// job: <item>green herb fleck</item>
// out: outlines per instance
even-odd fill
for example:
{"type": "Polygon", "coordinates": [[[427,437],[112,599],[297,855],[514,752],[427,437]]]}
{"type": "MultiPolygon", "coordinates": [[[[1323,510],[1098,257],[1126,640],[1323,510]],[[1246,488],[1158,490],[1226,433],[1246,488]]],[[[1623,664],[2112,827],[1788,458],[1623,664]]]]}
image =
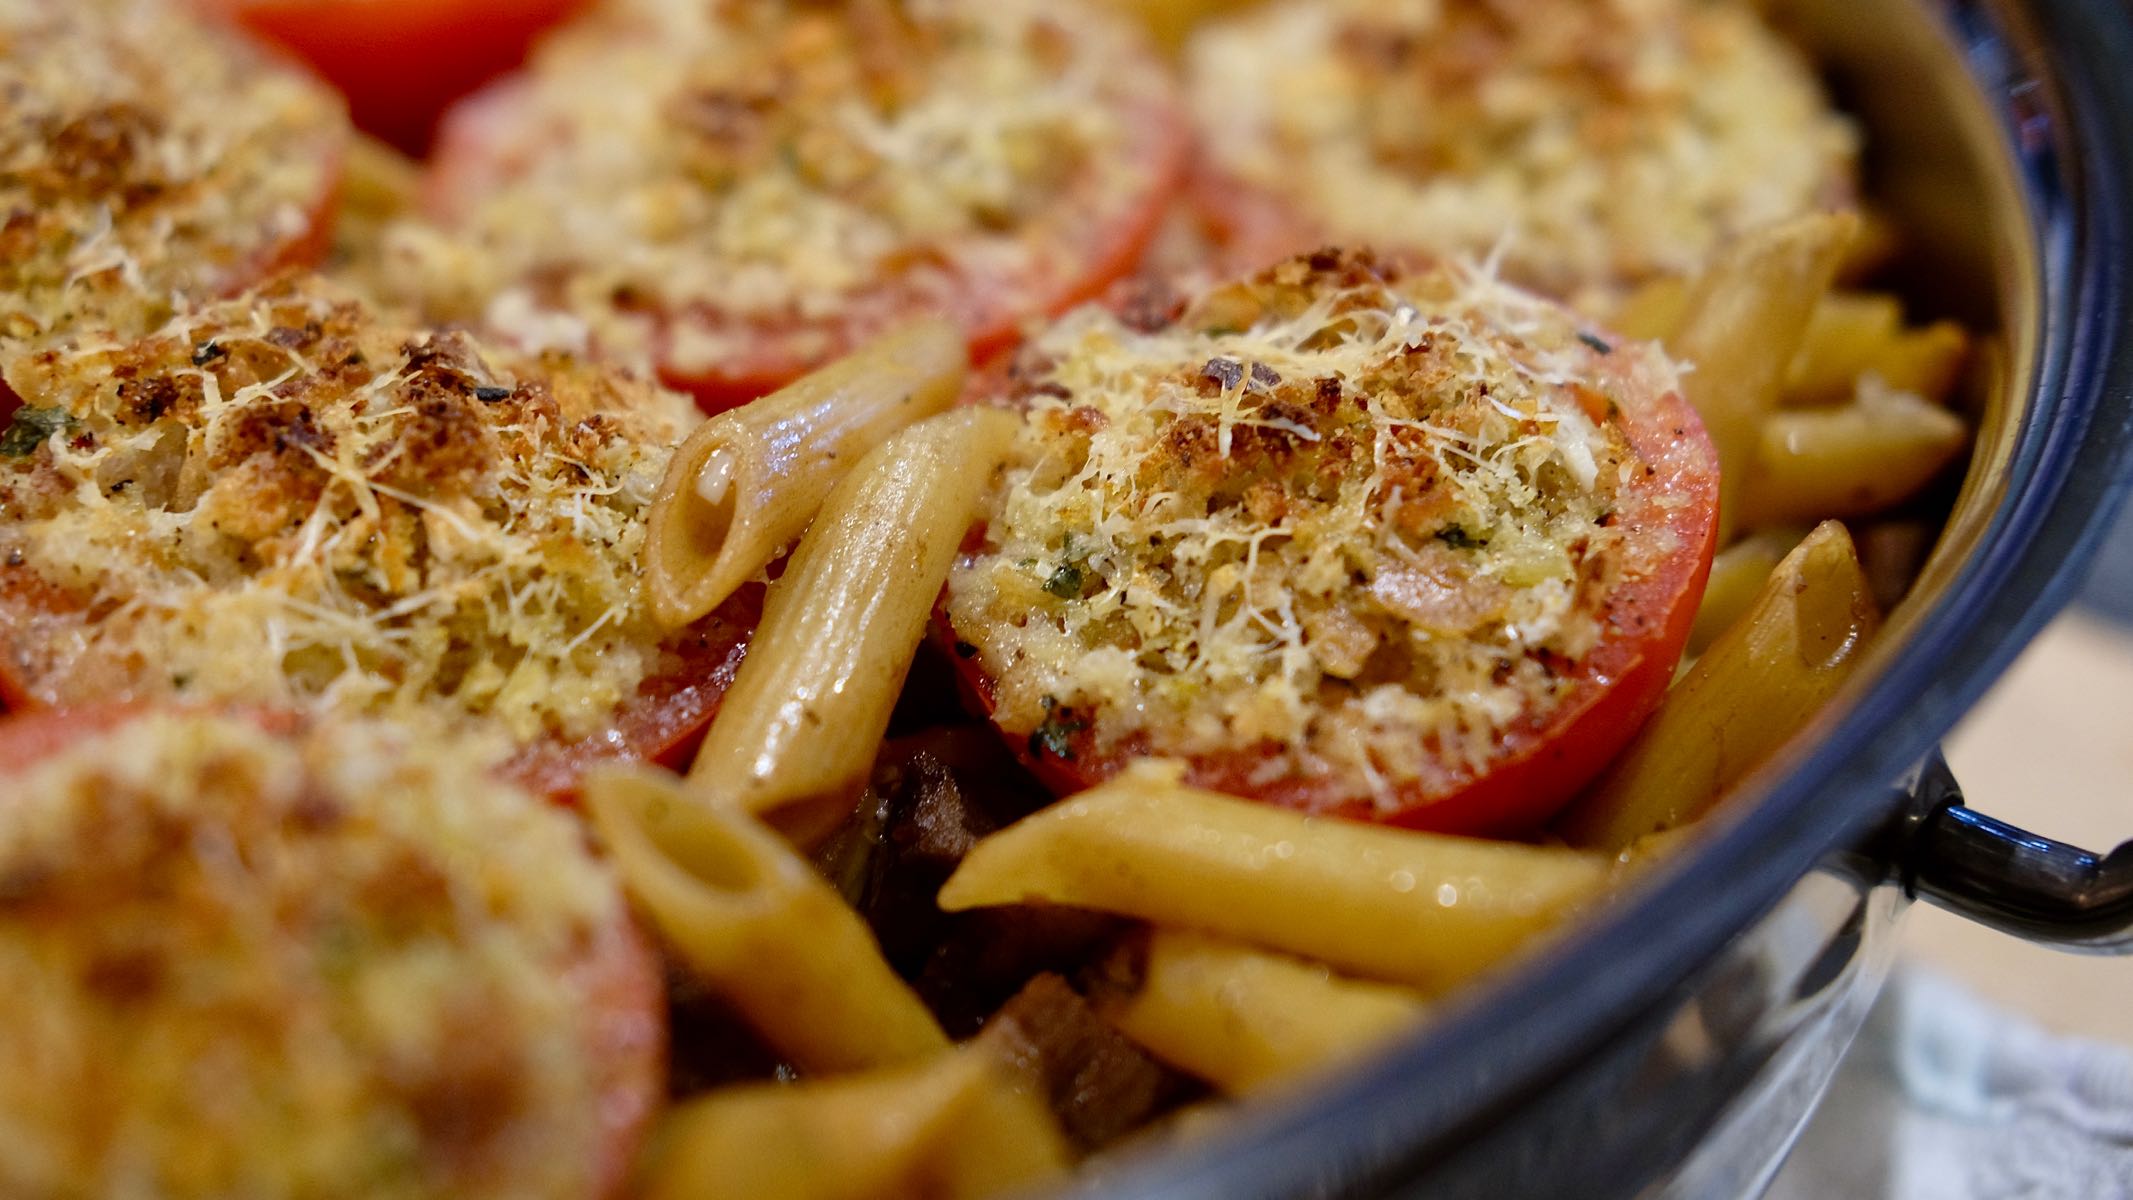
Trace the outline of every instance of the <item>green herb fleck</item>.
{"type": "Polygon", "coordinates": [[[44,408],[25,405],[17,410],[11,423],[4,432],[0,432],[0,455],[19,458],[31,455],[55,434],[73,427],[76,420],[62,408],[44,408]]]}
{"type": "Polygon", "coordinates": [[[1087,724],[1076,716],[1071,708],[1059,705],[1054,697],[1046,697],[1041,701],[1047,716],[1031,734],[1028,741],[1028,751],[1035,758],[1047,754],[1067,760],[1073,759],[1072,736],[1087,728],[1087,724]]]}
{"type": "Polygon", "coordinates": [[[1054,570],[1044,584],[1045,590],[1056,597],[1063,599],[1079,599],[1082,593],[1084,578],[1083,572],[1078,565],[1071,563],[1064,563],[1054,570]]]}
{"type": "Polygon", "coordinates": [[[1467,549],[1483,547],[1488,544],[1489,538],[1475,536],[1462,526],[1456,525],[1448,525],[1434,532],[1436,539],[1454,549],[1467,549]]]}
{"type": "Polygon", "coordinates": [[[1593,334],[1581,331],[1577,335],[1578,339],[1592,349],[1600,354],[1605,355],[1612,353],[1612,347],[1609,343],[1593,334]]]}

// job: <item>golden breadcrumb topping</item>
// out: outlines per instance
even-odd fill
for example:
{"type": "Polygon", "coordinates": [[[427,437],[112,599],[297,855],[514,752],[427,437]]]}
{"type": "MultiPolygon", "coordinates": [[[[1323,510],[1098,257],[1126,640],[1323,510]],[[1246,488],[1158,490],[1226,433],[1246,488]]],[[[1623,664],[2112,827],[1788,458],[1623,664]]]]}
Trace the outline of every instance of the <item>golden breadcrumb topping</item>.
{"type": "Polygon", "coordinates": [[[761,350],[759,330],[801,328],[803,357],[821,357],[852,335],[921,308],[960,314],[1007,288],[1072,274],[1093,239],[1143,203],[1158,168],[1134,148],[1156,135],[1134,119],[1170,102],[1171,84],[1122,19],[1071,0],[861,0],[828,6],[753,0],[637,0],[615,4],[546,43],[527,78],[471,122],[483,162],[448,182],[451,231],[427,236],[408,229],[401,249],[446,312],[484,306],[492,324],[541,343],[588,337],[611,354],[654,356],[684,372],[761,350]]]}
{"type": "Polygon", "coordinates": [[[104,696],[178,696],[366,712],[503,733],[512,741],[581,736],[603,724],[659,664],[661,634],[648,615],[639,577],[645,514],[673,445],[698,418],[683,396],[555,354],[540,358],[487,349],[462,332],[426,332],[377,314],[320,282],[290,279],[256,294],[191,310],[142,340],[82,335],[6,363],[6,380],[26,403],[0,440],[0,597],[0,641],[11,669],[37,700],[57,704],[104,696]]]}
{"type": "Polygon", "coordinates": [[[31,337],[90,320],[132,333],[145,332],[169,317],[174,296],[213,297],[247,285],[308,236],[335,183],[339,155],[348,133],[341,101],[330,90],[171,0],[0,0],[0,311],[0,336],[31,337]]]}
{"type": "Polygon", "coordinates": [[[1762,24],[1751,5],[1725,0],[1285,0],[1201,32],[1190,51],[1191,100],[1213,164],[1236,183],[1271,193],[1321,236],[1339,242],[1480,256],[1500,244],[1507,277],[1558,291],[1690,270],[1730,237],[1750,227],[1849,199],[1858,139],[1852,125],[1832,110],[1803,58],[1762,24]]]}
{"type": "Polygon", "coordinates": [[[1072,314],[1029,344],[1013,371],[1012,392],[1030,416],[980,551],[965,558],[950,580],[946,611],[997,684],[997,721],[1041,748],[1063,753],[1082,735],[1104,752],[1265,756],[1262,779],[1337,778],[1359,797],[1487,763],[1503,727],[1561,694],[1557,668],[1584,656],[1603,633],[1599,610],[1611,585],[1660,547],[1635,546],[1613,526],[1619,496],[1644,465],[1621,433],[1619,415],[1676,388],[1673,368],[1653,346],[1603,342],[1566,311],[1461,265],[1409,271],[1329,250],[1203,294],[1175,322],[1132,325],[1093,307],[1072,314]]]}
{"type": "Polygon", "coordinates": [[[568,815],[489,778],[458,747],[359,723],[278,739],[241,720],[154,714],[94,735],[26,769],[10,764],[0,811],[0,992],[9,998],[0,1041],[0,1192],[20,1200],[89,1196],[218,1197],[590,1197],[607,1064],[594,1059],[602,1014],[582,970],[621,935],[626,917],[618,889],[568,815]]]}

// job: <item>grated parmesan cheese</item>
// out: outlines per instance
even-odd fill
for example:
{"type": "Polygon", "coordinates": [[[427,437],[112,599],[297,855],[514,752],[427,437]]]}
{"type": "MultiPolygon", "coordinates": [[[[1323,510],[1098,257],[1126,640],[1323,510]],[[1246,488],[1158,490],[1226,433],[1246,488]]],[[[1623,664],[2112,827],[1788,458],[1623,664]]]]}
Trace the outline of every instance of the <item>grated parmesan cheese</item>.
{"type": "Polygon", "coordinates": [[[556,355],[537,358],[485,349],[463,332],[425,332],[378,315],[322,283],[291,279],[255,295],[193,309],[143,339],[82,335],[8,361],[5,378],[26,403],[0,450],[0,628],[6,668],[41,703],[60,704],[110,696],[169,696],[366,712],[523,743],[600,731],[660,663],[662,634],[647,614],[639,578],[645,514],[672,447],[698,417],[686,397],[556,355]]]}
{"type": "Polygon", "coordinates": [[[89,320],[138,335],[167,319],[176,297],[210,298],[249,284],[307,236],[335,181],[338,158],[349,135],[341,102],[330,90],[172,0],[0,0],[0,251],[0,337],[37,337],[89,320]]]}
{"type": "Polygon", "coordinates": [[[1618,414],[1676,390],[1675,368],[1651,345],[1605,343],[1564,310],[1463,265],[1409,271],[1329,250],[1204,294],[1175,323],[1139,328],[1097,308],[1080,309],[1032,340],[1012,373],[1012,393],[1029,418],[980,550],[961,561],[948,584],[947,615],[996,684],[996,722],[1055,750],[1060,733],[1086,731],[1100,754],[1262,759],[1256,781],[1316,778],[1388,803],[1394,790],[1439,792],[1487,765],[1512,722],[1546,712],[1567,687],[1558,668],[1583,659],[1606,632],[1601,613],[1611,589],[1669,548],[1625,539],[1613,518],[1643,464],[1620,430],[1618,414]]]}
{"type": "Polygon", "coordinates": [[[1745,229],[1851,199],[1858,139],[1854,126],[1832,110],[1804,59],[1762,24],[1751,5],[1722,0],[1286,0],[1202,30],[1190,48],[1190,97],[1211,163],[1229,184],[1273,195],[1319,237],[1342,243],[1480,256],[1501,244],[1505,275],[1559,294],[1692,270],[1723,242],[1745,229]]]}
{"type": "Polygon", "coordinates": [[[975,317],[1003,295],[1074,278],[1089,243],[1143,205],[1163,166],[1146,154],[1148,110],[1169,111],[1172,85],[1119,18],[1078,4],[1033,0],[868,0],[824,7],[749,0],[634,0],[610,5],[545,43],[528,74],[462,116],[446,139],[448,232],[405,225],[394,235],[395,254],[431,311],[486,320],[536,345],[560,332],[546,312],[568,313],[608,355],[695,375],[734,358],[761,356],[769,333],[792,337],[799,358],[823,359],[853,337],[920,308],[975,317]]]}
{"type": "Polygon", "coordinates": [[[0,1041],[0,1193],[25,1200],[89,1195],[190,1197],[363,1195],[382,1199],[592,1196],[616,1080],[652,1077],[649,1040],[635,1063],[607,1058],[616,971],[631,969],[622,896],[570,817],[490,778],[461,747],[373,724],[339,724],[284,738],[224,717],[151,715],[93,735],[27,768],[12,763],[0,812],[0,991],[10,1002],[0,1041]]]}

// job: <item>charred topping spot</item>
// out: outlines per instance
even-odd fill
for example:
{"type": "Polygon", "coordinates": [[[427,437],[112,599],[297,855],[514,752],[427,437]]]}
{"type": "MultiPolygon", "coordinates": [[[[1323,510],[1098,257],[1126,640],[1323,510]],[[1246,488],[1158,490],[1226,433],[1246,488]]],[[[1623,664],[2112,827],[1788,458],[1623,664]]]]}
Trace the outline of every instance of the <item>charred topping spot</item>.
{"type": "Polygon", "coordinates": [[[1338,376],[1322,376],[1315,381],[1314,404],[1321,413],[1330,414],[1339,403],[1343,394],[1343,388],[1338,376]]]}
{"type": "Polygon", "coordinates": [[[266,342],[287,350],[299,350],[314,344],[324,335],[320,321],[312,320],[300,327],[279,325],[269,330],[265,337],[266,342]]]}
{"type": "Polygon", "coordinates": [[[1598,353],[1605,355],[1612,354],[1613,347],[1606,341],[1588,332],[1579,331],[1576,336],[1583,343],[1598,353]]]}
{"type": "Polygon", "coordinates": [[[509,397],[513,389],[500,386],[477,386],[474,390],[474,398],[484,403],[496,403],[509,397]]]}
{"type": "Polygon", "coordinates": [[[1142,280],[1134,283],[1117,308],[1118,318],[1123,325],[1136,332],[1147,334],[1159,332],[1173,324],[1184,312],[1187,302],[1185,294],[1164,281],[1142,280]]]}
{"type": "Polygon", "coordinates": [[[1267,364],[1259,362],[1252,362],[1249,374],[1252,383],[1263,389],[1270,389],[1278,386],[1282,381],[1282,377],[1267,364]]]}
{"type": "Polygon", "coordinates": [[[1484,547],[1489,544],[1489,538],[1485,536],[1476,536],[1462,526],[1454,524],[1445,526],[1436,531],[1433,536],[1445,545],[1454,549],[1467,549],[1484,547]]]}
{"type": "Polygon", "coordinates": [[[1210,358],[1200,369],[1200,378],[1217,383],[1225,391],[1237,388],[1244,380],[1244,367],[1238,360],[1222,357],[1210,358]]]}
{"type": "Polygon", "coordinates": [[[160,375],[144,380],[131,380],[121,383],[117,389],[118,396],[134,419],[145,424],[155,422],[176,406],[181,397],[177,383],[167,376],[160,375]]]}
{"type": "Polygon", "coordinates": [[[203,367],[216,360],[227,357],[228,351],[215,340],[209,339],[195,348],[190,361],[196,367],[203,367]]]}

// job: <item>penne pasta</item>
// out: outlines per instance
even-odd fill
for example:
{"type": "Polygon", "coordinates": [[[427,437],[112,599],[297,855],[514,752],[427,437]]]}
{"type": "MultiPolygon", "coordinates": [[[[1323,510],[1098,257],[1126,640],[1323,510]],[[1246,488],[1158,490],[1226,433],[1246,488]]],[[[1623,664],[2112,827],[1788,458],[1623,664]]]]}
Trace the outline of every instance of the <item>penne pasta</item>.
{"type": "Polygon", "coordinates": [[[998,408],[964,408],[912,426],[872,451],[837,488],[766,599],[763,621],[689,776],[696,793],[758,815],[801,844],[812,843],[846,817],[865,780],[901,684],[954,557],[1005,454],[1019,418],[998,408]]]}
{"type": "Polygon", "coordinates": [[[1836,404],[1849,399],[1860,375],[1868,369],[1878,350],[1903,334],[1902,304],[1895,296],[1881,293],[1836,292],[1821,298],[1810,319],[1799,351],[1788,370],[1784,400],[1793,405],[1836,404]]]}
{"type": "Polygon", "coordinates": [[[898,429],[949,408],[962,388],[968,362],[961,332],[947,320],[929,317],[911,323],[753,403],[719,414],[698,427],[673,455],[648,518],[645,552],[646,586],[655,618],[670,626],[686,625],[714,609],[798,539],[840,478],[860,459],[898,429]]]}
{"type": "MultiPolygon", "coordinates": [[[[1006,1071],[997,1065],[985,1075],[985,1083],[961,1111],[956,1134],[940,1146],[920,1174],[925,1181],[917,1195],[969,1200],[1022,1191],[1068,1170],[1070,1151],[1055,1115],[1035,1095],[1005,1078],[1006,1071]]],[[[963,1053],[983,1055],[982,1049],[963,1053]]]]}
{"type": "Polygon", "coordinates": [[[1138,959],[1138,987],[1099,999],[1099,1011],[1118,1029],[1169,1064],[1234,1094],[1344,1061],[1418,1022],[1426,1004],[1415,992],[1393,985],[1340,978],[1323,966],[1191,932],[1159,929],[1150,934],[1138,959]]]}
{"type": "Polygon", "coordinates": [[[637,1177],[633,1194],[647,1200],[872,1200],[918,1196],[948,1200],[971,1200],[1035,1183],[1066,1169],[1066,1151],[1051,1116],[1033,1099],[1017,1091],[981,1051],[960,1051],[914,1066],[825,1081],[751,1085],[725,1089],[682,1105],[667,1114],[637,1177]]]}
{"type": "Polygon", "coordinates": [[[1958,323],[1942,321],[1907,331],[1881,348],[1865,369],[1892,390],[1913,393],[1937,405],[1948,403],[1970,353],[1970,336],[1958,323]]]}
{"type": "Polygon", "coordinates": [[[1690,636],[1688,654],[1700,655],[1746,613],[1761,593],[1772,571],[1804,535],[1797,529],[1774,529],[1753,534],[1716,553],[1690,636]]]}
{"type": "Polygon", "coordinates": [[[1689,280],[1670,276],[1657,278],[1638,287],[1613,306],[1606,323],[1613,332],[1631,339],[1665,341],[1676,333],[1686,315],[1689,298],[1689,280]]]}
{"type": "Polygon", "coordinates": [[[1862,384],[1857,402],[1839,408],[1779,411],[1763,419],[1750,475],[1741,488],[1739,522],[1751,528],[1864,515],[1884,509],[1910,497],[1937,477],[1969,442],[1968,428],[1960,418],[1907,392],[1889,391],[1870,378],[1862,384]]]}
{"type": "Polygon", "coordinates": [[[1140,762],[1097,788],[1063,800],[978,843],[938,894],[946,911],[1038,901],[1108,911],[1310,957],[1352,973],[1435,992],[1501,961],[1605,888],[1606,860],[1564,849],[1428,834],[1326,818],[1185,787],[1177,763],[1140,762]]]}
{"type": "Polygon", "coordinates": [[[1763,417],[1776,407],[1787,375],[1815,307],[1826,292],[1858,223],[1851,213],[1799,217],[1745,237],[1718,255],[1688,290],[1682,327],[1666,343],[1669,352],[1692,366],[1683,386],[1719,453],[1721,465],[1720,545],[1739,516],[1742,483],[1752,462],[1763,417]]]}
{"type": "Polygon", "coordinates": [[[1834,520],[1820,525],[1777,566],[1746,616],[1715,642],[1671,690],[1664,704],[1598,783],[1556,822],[1556,829],[1570,844],[1617,852],[1645,836],[1678,827],[1706,813],[1729,790],[1809,722],[1857,664],[1880,620],[1847,531],[1834,520]]]}
{"type": "Polygon", "coordinates": [[[1825,297],[1810,322],[1801,350],[1789,370],[1785,402],[1794,407],[1840,404],[1852,399],[1865,377],[1874,376],[1889,389],[1912,392],[1937,405],[1947,401],[1968,352],[1968,337],[1959,325],[1944,321],[1917,328],[1905,328],[1900,303],[1893,296],[1870,293],[1838,293],[1825,297]]]}
{"type": "Polygon", "coordinates": [[[947,1048],[948,1041],[924,1005],[889,968],[865,923],[787,844],[744,812],[702,804],[663,771],[639,767],[615,767],[592,772],[584,785],[585,804],[632,897],[659,930],[677,957],[737,1010],[773,1049],[809,1071],[847,1071],[922,1060],[947,1048]]]}

